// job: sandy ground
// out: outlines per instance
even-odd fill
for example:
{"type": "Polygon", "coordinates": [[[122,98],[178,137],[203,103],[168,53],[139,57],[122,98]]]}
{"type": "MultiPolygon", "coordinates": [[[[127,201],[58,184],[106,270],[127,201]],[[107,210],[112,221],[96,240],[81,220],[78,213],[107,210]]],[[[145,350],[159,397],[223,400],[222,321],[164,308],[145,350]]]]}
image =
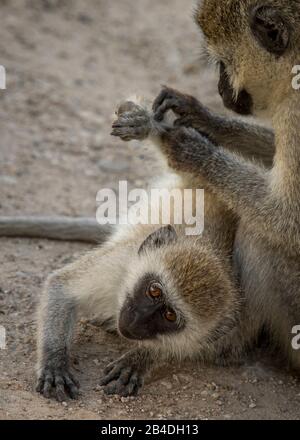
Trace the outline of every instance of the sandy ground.
{"type": "MultiPolygon", "coordinates": [[[[191,19],[192,0],[60,0],[0,0],[0,63],[7,69],[7,90],[0,92],[1,155],[0,172],[0,215],[36,214],[95,215],[95,195],[101,187],[116,188],[118,180],[127,179],[133,186],[141,186],[153,172],[151,161],[132,145],[126,145],[109,137],[111,115],[118,101],[130,93],[140,91],[154,97],[159,91],[161,84],[168,84],[195,94],[212,107],[221,110],[221,103],[216,94],[216,79],[213,71],[208,70],[198,62],[199,34],[191,19]]],[[[161,370],[152,375],[138,398],[105,397],[97,385],[104,366],[126,349],[124,342],[82,321],[79,325],[74,350],[77,356],[76,370],[82,386],[82,395],[79,401],[62,404],[45,400],[34,392],[35,336],[36,332],[35,311],[42,285],[48,273],[64,264],[67,259],[84,251],[87,245],[34,240],[0,239],[0,324],[7,328],[7,349],[0,351],[0,419],[90,419],[191,418],[214,419],[299,419],[300,386],[296,379],[270,367],[271,360],[264,361],[258,356],[241,367],[225,369],[192,365],[183,365],[161,370]]]]}

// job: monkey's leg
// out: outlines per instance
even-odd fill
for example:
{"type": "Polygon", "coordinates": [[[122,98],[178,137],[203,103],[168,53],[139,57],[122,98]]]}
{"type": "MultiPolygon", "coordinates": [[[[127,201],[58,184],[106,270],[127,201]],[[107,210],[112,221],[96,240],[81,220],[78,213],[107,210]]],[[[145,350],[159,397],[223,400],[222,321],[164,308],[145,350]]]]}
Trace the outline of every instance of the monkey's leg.
{"type": "Polygon", "coordinates": [[[139,140],[143,140],[147,138],[151,129],[151,119],[149,111],[138,104],[134,102],[130,101],[125,101],[119,108],[117,112],[118,119],[113,123],[112,127],[113,129],[111,135],[119,137],[124,141],[139,140]]]}
{"type": "Polygon", "coordinates": [[[176,127],[182,126],[195,129],[206,136],[217,145],[221,145],[231,151],[240,153],[246,158],[251,159],[255,159],[269,167],[273,164],[275,149],[275,139],[274,132],[270,129],[257,125],[249,124],[237,119],[231,119],[217,115],[204,106],[195,98],[189,95],[184,94],[172,88],[165,87],[156,99],[153,105],[153,109],[156,121],[161,121],[165,114],[171,109],[179,118],[174,122],[176,127]]]}
{"type": "Polygon", "coordinates": [[[79,389],[79,384],[70,371],[69,358],[70,345],[76,316],[76,301],[66,294],[65,287],[62,280],[57,276],[52,276],[48,282],[44,299],[44,303],[40,313],[39,344],[38,377],[37,391],[49,399],[54,391],[58,401],[65,401],[68,396],[74,399],[78,397],[79,389]]]}
{"type": "Polygon", "coordinates": [[[125,397],[136,395],[141,387],[143,386],[145,374],[150,370],[154,363],[155,356],[149,349],[143,348],[137,348],[130,351],[114,362],[108,365],[104,371],[104,375],[100,383],[104,388],[104,392],[107,394],[117,394],[125,397]]]}

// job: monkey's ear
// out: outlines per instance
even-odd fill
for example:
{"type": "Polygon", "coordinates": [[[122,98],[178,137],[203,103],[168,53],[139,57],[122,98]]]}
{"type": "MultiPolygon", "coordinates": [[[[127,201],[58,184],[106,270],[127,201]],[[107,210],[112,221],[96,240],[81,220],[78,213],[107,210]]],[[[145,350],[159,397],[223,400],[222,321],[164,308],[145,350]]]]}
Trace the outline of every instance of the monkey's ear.
{"type": "Polygon", "coordinates": [[[177,239],[177,234],[173,226],[169,225],[159,229],[147,237],[143,243],[142,244],[138,252],[139,255],[143,253],[146,249],[160,248],[161,247],[169,244],[176,241],[177,239]]]}
{"type": "Polygon", "coordinates": [[[290,40],[290,29],[286,22],[276,8],[269,6],[263,6],[252,9],[250,17],[250,26],[254,35],[263,48],[269,52],[278,56],[282,56],[288,47],[290,40]]]}

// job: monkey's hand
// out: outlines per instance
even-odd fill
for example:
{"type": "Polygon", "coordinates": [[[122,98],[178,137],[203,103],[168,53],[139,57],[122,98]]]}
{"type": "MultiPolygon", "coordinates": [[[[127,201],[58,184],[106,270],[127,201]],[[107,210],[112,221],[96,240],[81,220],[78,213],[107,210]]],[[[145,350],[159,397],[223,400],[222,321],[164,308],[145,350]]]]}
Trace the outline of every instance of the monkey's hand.
{"type": "Polygon", "coordinates": [[[54,396],[58,401],[62,402],[68,400],[68,398],[77,399],[79,395],[79,382],[75,379],[66,366],[58,366],[46,365],[41,371],[38,378],[38,382],[36,387],[36,391],[43,395],[44,397],[48,399],[54,396]]]}
{"type": "Polygon", "coordinates": [[[111,134],[114,136],[119,137],[124,141],[139,140],[143,140],[148,137],[152,127],[151,121],[151,117],[149,113],[146,109],[139,105],[131,101],[127,101],[120,106],[117,112],[118,119],[113,123],[112,127],[113,129],[111,134]]]}
{"type": "Polygon", "coordinates": [[[207,161],[212,161],[216,149],[215,145],[197,131],[192,128],[178,127],[164,132],[162,136],[161,148],[168,161],[170,167],[176,171],[201,174],[201,169],[205,167],[207,161]]]}
{"type": "Polygon", "coordinates": [[[166,113],[171,109],[175,114],[178,117],[174,123],[175,126],[182,126],[189,127],[204,131],[209,125],[212,116],[208,109],[201,104],[197,99],[192,96],[182,93],[174,89],[168,87],[164,87],[157,98],[155,100],[153,104],[154,119],[159,122],[162,121],[166,113]]]}
{"type": "Polygon", "coordinates": [[[137,349],[129,352],[116,361],[108,365],[104,371],[104,376],[100,383],[104,388],[104,392],[109,395],[113,395],[116,394],[124,397],[137,395],[139,390],[143,386],[144,380],[144,376],[152,364],[152,359],[150,354],[147,350],[137,349]]]}

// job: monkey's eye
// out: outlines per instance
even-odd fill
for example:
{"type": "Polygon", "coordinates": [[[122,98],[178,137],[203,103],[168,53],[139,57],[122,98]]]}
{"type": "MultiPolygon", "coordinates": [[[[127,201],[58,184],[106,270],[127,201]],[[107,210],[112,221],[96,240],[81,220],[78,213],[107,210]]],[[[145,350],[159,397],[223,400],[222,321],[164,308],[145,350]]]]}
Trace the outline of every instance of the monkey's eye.
{"type": "Polygon", "coordinates": [[[158,283],[153,283],[149,286],[148,293],[153,299],[157,299],[161,297],[162,295],[162,288],[160,284],[158,283]]]}
{"type": "Polygon", "coordinates": [[[173,322],[175,322],[177,318],[176,313],[174,311],[168,310],[165,313],[165,317],[168,321],[173,322]]]}

